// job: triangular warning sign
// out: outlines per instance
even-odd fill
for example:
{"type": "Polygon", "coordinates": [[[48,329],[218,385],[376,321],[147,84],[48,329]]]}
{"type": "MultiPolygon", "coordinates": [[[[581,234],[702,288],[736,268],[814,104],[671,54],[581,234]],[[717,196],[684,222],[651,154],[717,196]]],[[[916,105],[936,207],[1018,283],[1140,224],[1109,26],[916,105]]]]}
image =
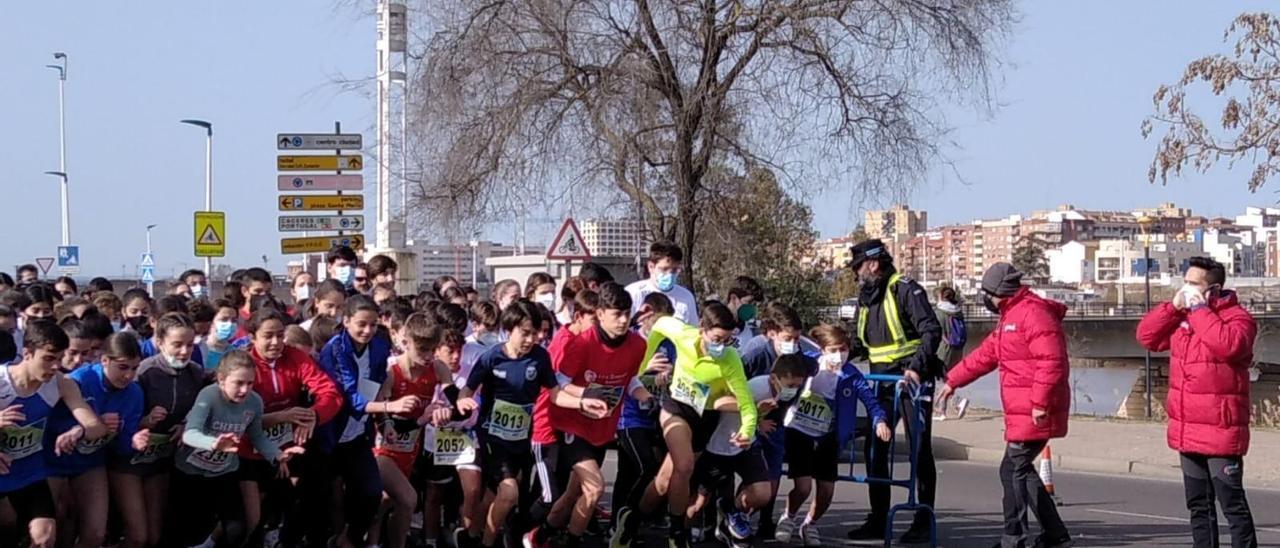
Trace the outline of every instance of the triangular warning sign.
{"type": "Polygon", "coordinates": [[[211,245],[215,246],[222,245],[221,237],[219,236],[212,225],[207,225],[199,238],[197,242],[200,245],[211,245]]]}
{"type": "Polygon", "coordinates": [[[574,221],[568,217],[558,232],[547,252],[546,257],[550,260],[582,260],[587,261],[591,260],[591,255],[574,221]]]}

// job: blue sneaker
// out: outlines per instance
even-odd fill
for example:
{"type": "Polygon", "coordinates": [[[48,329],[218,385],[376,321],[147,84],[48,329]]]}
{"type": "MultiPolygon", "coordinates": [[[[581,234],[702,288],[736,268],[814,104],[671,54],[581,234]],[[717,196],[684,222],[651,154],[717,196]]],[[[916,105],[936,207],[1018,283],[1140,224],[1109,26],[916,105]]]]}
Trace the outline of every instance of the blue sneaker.
{"type": "Polygon", "coordinates": [[[741,512],[736,511],[725,515],[725,522],[729,531],[736,540],[743,540],[749,538],[752,532],[752,526],[750,518],[741,512]]]}

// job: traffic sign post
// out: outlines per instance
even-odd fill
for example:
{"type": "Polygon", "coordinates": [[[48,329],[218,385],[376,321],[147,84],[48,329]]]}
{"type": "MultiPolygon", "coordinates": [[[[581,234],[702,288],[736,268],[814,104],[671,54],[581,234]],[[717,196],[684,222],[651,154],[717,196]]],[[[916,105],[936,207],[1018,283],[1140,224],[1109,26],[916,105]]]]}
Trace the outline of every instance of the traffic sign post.
{"type": "Polygon", "coordinates": [[[359,210],[364,208],[363,195],[280,195],[278,200],[279,210],[284,211],[333,210],[337,211],[348,210],[359,210]]]}
{"type": "Polygon", "coordinates": [[[277,170],[282,171],[318,171],[341,170],[361,170],[363,166],[362,158],[358,155],[328,156],[291,156],[278,156],[277,161],[277,170]]]}
{"type": "Polygon", "coordinates": [[[196,211],[194,217],[194,254],[198,257],[224,257],[226,253],[226,232],[225,213],[214,211],[196,211]]]}
{"type": "Polygon", "coordinates": [[[79,274],[81,263],[79,249],[78,245],[58,246],[57,262],[60,272],[67,275],[79,274]]]}
{"type": "Polygon", "coordinates": [[[309,215],[307,216],[282,216],[278,218],[279,232],[286,232],[326,231],[339,230],[362,230],[364,226],[364,215],[309,215]]]}
{"type": "Polygon", "coordinates": [[[348,235],[292,238],[282,238],[281,243],[282,253],[287,254],[326,252],[337,246],[347,246],[357,251],[364,248],[364,237],[359,234],[348,235]]]}
{"type": "Polygon", "coordinates": [[[40,257],[35,259],[35,263],[41,271],[42,275],[47,276],[48,272],[52,267],[56,259],[52,257],[40,257]]]}
{"type": "Polygon", "coordinates": [[[362,139],[362,134],[313,134],[307,133],[291,134],[279,133],[276,140],[278,150],[358,150],[363,148],[362,139]]]}
{"type": "Polygon", "coordinates": [[[548,260],[561,260],[565,262],[565,277],[572,275],[572,264],[573,260],[591,261],[591,256],[578,228],[572,218],[566,218],[545,255],[548,260]]]}
{"type": "Polygon", "coordinates": [[[359,191],[363,189],[363,176],[358,174],[351,175],[278,175],[278,190],[283,191],[359,191]]]}

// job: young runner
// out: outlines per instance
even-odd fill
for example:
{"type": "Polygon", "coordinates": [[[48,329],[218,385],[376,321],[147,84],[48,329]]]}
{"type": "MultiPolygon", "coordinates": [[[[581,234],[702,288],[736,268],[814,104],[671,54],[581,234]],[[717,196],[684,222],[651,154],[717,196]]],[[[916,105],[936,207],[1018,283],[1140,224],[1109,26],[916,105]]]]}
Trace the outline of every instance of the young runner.
{"type": "Polygon", "coordinates": [[[503,311],[501,324],[511,337],[503,345],[494,347],[482,355],[472,370],[456,406],[463,413],[480,410],[480,444],[483,452],[481,461],[487,491],[486,502],[481,506],[489,508],[481,543],[484,547],[493,547],[511,509],[517,505],[521,482],[528,478],[533,463],[530,448],[531,411],[541,389],[550,390],[555,405],[583,410],[595,418],[603,417],[608,410],[603,401],[574,397],[560,389],[547,352],[539,346],[539,333],[545,320],[536,304],[522,298],[503,311]]]}
{"type": "Polygon", "coordinates": [[[757,414],[737,350],[728,345],[738,321],[724,304],[712,303],[706,307],[700,328],[686,325],[674,316],[656,320],[650,335],[645,364],[664,340],[670,340],[678,351],[668,395],[663,398],[660,420],[668,453],[661,470],[644,495],[635,515],[625,510],[619,512],[618,525],[612,544],[616,546],[629,546],[641,516],[655,512],[662,496],[667,498],[672,548],[686,548],[689,543],[689,531],[685,519],[689,504],[689,488],[697,456],[704,450],[718,423],[719,417],[713,406],[720,396],[731,392],[738,401],[741,418],[740,430],[731,434],[731,443],[744,449],[754,442],[757,425],[757,414]]]}
{"type": "Polygon", "coordinates": [[[811,329],[810,336],[822,349],[819,372],[807,381],[797,403],[789,408],[784,421],[787,465],[793,487],[787,498],[784,512],[778,522],[775,537],[779,542],[790,542],[797,530],[802,543],[807,546],[821,546],[823,542],[816,524],[830,506],[838,476],[839,445],[835,426],[837,389],[845,378],[851,377],[849,384],[867,410],[878,438],[888,442],[893,432],[887,425],[885,413],[878,403],[875,393],[856,367],[848,362],[850,338],[846,330],[838,326],[824,324],[811,329]],[[817,483],[817,493],[807,515],[802,518],[798,512],[812,491],[815,478],[817,483]]]}
{"type": "Polygon", "coordinates": [[[233,347],[232,342],[240,329],[239,324],[239,314],[235,307],[228,301],[220,299],[213,302],[213,306],[216,311],[208,332],[199,346],[203,355],[203,366],[206,371],[212,372],[216,370],[221,357],[233,347]]]}
{"type": "Polygon", "coordinates": [[[175,513],[184,545],[190,546],[212,526],[211,519],[216,517],[221,533],[217,546],[240,546],[252,530],[245,523],[245,511],[236,473],[240,465],[238,453],[243,442],[249,443],[283,474],[288,475],[288,459],[305,451],[301,446],[295,446],[282,450],[270,440],[262,426],[263,400],[254,391],[256,373],[254,361],[247,352],[236,350],[224,355],[217,372],[217,384],[202,389],[186,419],[176,462],[178,472],[173,478],[175,491],[200,495],[204,499],[175,513]]]}
{"type": "MultiPolygon", "coordinates": [[[[347,291],[342,284],[333,279],[328,279],[318,285],[312,299],[307,303],[306,314],[307,320],[299,324],[305,329],[310,330],[316,318],[325,317],[336,321],[340,320],[345,303],[347,291]]],[[[327,343],[328,339],[315,342],[320,345],[327,343]]]]}
{"type": "MultiPolygon", "coordinates": [[[[141,362],[136,376],[143,398],[139,429],[148,432],[145,446],[130,454],[118,453],[110,457],[109,477],[113,499],[125,521],[125,545],[130,547],[149,546],[165,546],[174,539],[172,528],[166,539],[165,522],[170,492],[170,474],[173,468],[173,457],[184,419],[194,404],[197,395],[204,385],[206,376],[203,369],[189,360],[193,350],[194,329],[191,321],[183,315],[175,313],[163,316],[157,322],[156,330],[159,341],[159,353],[141,362]]],[[[179,499],[188,493],[174,492],[179,499]]]]}
{"type": "Polygon", "coordinates": [[[76,382],[59,374],[58,369],[69,341],[65,333],[53,322],[36,320],[27,322],[21,361],[14,365],[0,367],[0,442],[0,453],[6,466],[6,473],[0,475],[0,498],[8,501],[15,511],[19,527],[26,528],[32,547],[51,548],[56,539],[55,506],[46,478],[46,432],[52,410],[61,402],[68,408],[78,424],[84,429],[83,439],[90,442],[106,436],[108,428],[86,403],[76,382]]]}
{"type": "MultiPolygon", "coordinates": [[[[579,547],[604,490],[604,478],[601,469],[608,444],[615,440],[621,400],[626,394],[645,404],[653,397],[635,377],[646,350],[644,340],[629,330],[631,303],[629,294],[619,284],[608,282],[601,286],[599,294],[585,289],[575,297],[574,323],[581,331],[569,337],[553,362],[561,391],[583,399],[584,405],[598,399],[607,405],[608,414],[598,418],[584,412],[551,405],[552,392],[544,391],[539,397],[535,408],[533,449],[537,462],[538,479],[542,489],[541,504],[552,506],[543,523],[524,536],[524,547],[546,546],[558,531],[567,527],[567,537],[556,546],[579,547]],[[589,315],[595,321],[583,321],[589,315]]],[[[571,332],[570,327],[556,334],[571,332]]]]}
{"type": "MultiPolygon", "coordinates": [[[[624,398],[617,432],[619,455],[618,469],[615,477],[611,507],[615,509],[636,508],[644,491],[653,479],[665,457],[666,449],[658,424],[660,407],[657,400],[641,402],[627,394],[624,398]]],[[[638,378],[655,398],[661,398],[670,380],[671,361],[677,358],[674,345],[666,340],[661,347],[653,353],[647,368],[638,378]]],[[[661,293],[650,293],[640,308],[638,334],[645,337],[659,318],[671,316],[674,312],[670,299],[661,293]]],[[[619,515],[615,514],[615,526],[619,515]]]]}
{"type": "MultiPolygon", "coordinates": [[[[108,427],[108,435],[90,441],[84,438],[84,428],[80,426],[65,403],[54,408],[44,435],[46,447],[52,447],[53,451],[46,450],[46,467],[49,474],[48,483],[58,508],[59,537],[64,545],[91,548],[101,547],[106,535],[108,504],[108,480],[106,465],[108,453],[131,454],[134,448],[145,448],[146,435],[136,437],[142,412],[143,396],[141,388],[133,382],[141,358],[136,338],[130,333],[117,333],[108,340],[102,361],[78,369],[66,376],[77,384],[86,402],[108,427]]],[[[122,516],[136,527],[142,524],[141,516],[122,516]]]]}
{"type": "MultiPolygon", "coordinates": [[[[699,325],[699,315],[697,305],[692,292],[676,283],[683,262],[683,253],[680,247],[670,242],[655,242],[650,246],[647,264],[649,274],[649,278],[632,283],[626,287],[632,298],[633,304],[637,309],[649,293],[658,292],[666,294],[671,300],[675,309],[675,318],[690,325],[699,325]]],[[[734,329],[738,326],[735,318],[734,329]]]]}

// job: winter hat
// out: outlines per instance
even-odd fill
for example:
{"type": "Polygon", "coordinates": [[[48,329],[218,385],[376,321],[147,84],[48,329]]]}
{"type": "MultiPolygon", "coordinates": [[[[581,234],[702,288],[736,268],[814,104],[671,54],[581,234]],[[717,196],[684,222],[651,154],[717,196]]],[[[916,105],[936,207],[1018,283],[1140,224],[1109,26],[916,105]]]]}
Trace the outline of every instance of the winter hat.
{"type": "Polygon", "coordinates": [[[983,291],[997,297],[1008,297],[1014,295],[1021,287],[1021,281],[1023,274],[1012,265],[1008,263],[1001,262],[993,265],[986,271],[982,279],[981,287],[983,291]]]}

